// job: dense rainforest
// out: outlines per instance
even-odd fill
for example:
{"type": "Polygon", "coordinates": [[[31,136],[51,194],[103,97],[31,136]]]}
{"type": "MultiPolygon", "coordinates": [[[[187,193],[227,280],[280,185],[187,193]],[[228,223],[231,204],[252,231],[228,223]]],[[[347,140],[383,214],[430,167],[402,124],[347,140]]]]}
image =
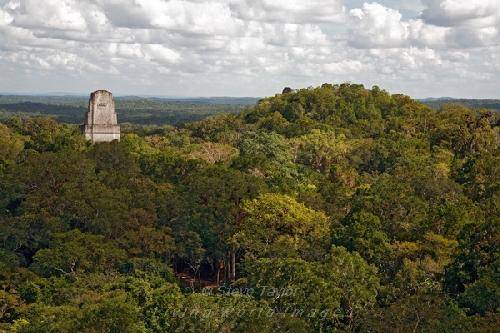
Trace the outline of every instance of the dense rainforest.
{"type": "Polygon", "coordinates": [[[445,105],[436,111],[404,95],[393,95],[375,86],[371,90],[355,84],[326,85],[294,91],[287,89],[237,114],[223,114],[179,126],[131,127],[118,142],[89,145],[74,125],[61,124],[50,118],[15,117],[4,120],[0,127],[0,331],[19,332],[498,332],[500,323],[499,196],[499,115],[491,111],[445,105]]]}

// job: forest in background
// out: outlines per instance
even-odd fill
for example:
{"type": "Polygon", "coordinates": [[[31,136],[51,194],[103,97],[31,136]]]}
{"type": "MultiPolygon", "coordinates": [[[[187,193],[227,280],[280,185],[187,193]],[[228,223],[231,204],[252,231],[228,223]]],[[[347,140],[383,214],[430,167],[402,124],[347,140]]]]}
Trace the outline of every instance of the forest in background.
{"type": "Polygon", "coordinates": [[[376,86],[369,90],[357,84],[325,84],[320,87],[289,91],[264,99],[240,113],[222,114],[177,126],[135,126],[126,131],[120,142],[89,145],[76,127],[43,117],[8,117],[0,126],[0,329],[9,332],[485,332],[497,332],[499,325],[500,276],[499,243],[499,114],[489,110],[446,104],[437,111],[404,95],[392,95],[376,86]]]}
{"type": "Polygon", "coordinates": [[[438,109],[448,104],[453,104],[475,109],[487,109],[492,110],[496,112],[500,112],[500,100],[496,99],[465,99],[443,98],[436,98],[432,99],[423,99],[419,101],[435,109],[438,109]]]}
{"type": "MultiPolygon", "coordinates": [[[[253,98],[236,98],[224,97],[202,98],[166,98],[125,96],[115,98],[116,109],[119,122],[141,125],[175,125],[200,120],[218,113],[226,113],[235,114],[256,103],[259,99],[253,98]]],[[[14,116],[51,116],[59,122],[70,124],[81,124],[88,106],[89,97],[80,96],[40,96],[18,95],[0,95],[0,120],[4,120],[14,116]]]]}
{"type": "MultiPolygon", "coordinates": [[[[257,103],[259,98],[214,97],[210,98],[169,98],[151,97],[121,96],[115,98],[117,112],[119,122],[126,125],[154,125],[158,126],[167,125],[181,125],[185,123],[196,121],[221,113],[227,113],[236,114],[257,103]]],[[[88,107],[88,97],[71,95],[48,96],[24,95],[0,95],[0,121],[15,116],[46,116],[54,118],[59,122],[70,124],[81,124],[85,113],[88,107]]],[[[424,104],[436,110],[448,104],[464,106],[475,109],[488,109],[500,113],[500,100],[488,99],[469,99],[435,98],[418,100],[424,104]]]]}

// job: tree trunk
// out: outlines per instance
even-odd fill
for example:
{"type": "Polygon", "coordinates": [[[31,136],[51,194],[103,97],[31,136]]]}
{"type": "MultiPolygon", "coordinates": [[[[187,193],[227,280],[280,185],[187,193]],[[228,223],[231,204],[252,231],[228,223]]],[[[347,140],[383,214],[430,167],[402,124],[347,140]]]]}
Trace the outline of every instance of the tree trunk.
{"type": "Polygon", "coordinates": [[[225,260],[218,260],[217,264],[217,268],[216,283],[218,287],[220,284],[220,274],[222,269],[223,273],[225,268],[224,261],[225,260]]]}
{"type": "Polygon", "coordinates": [[[225,264],[225,274],[224,279],[225,281],[229,281],[230,279],[230,274],[231,266],[230,257],[229,253],[226,253],[225,264]]]}
{"type": "Polygon", "coordinates": [[[231,252],[231,281],[234,281],[236,278],[236,265],[235,252],[233,249],[231,252]]]}

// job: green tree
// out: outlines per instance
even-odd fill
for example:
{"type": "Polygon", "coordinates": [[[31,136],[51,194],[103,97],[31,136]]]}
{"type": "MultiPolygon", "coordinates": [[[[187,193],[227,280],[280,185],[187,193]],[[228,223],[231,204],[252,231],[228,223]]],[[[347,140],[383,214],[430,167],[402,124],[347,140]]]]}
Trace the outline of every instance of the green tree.
{"type": "Polygon", "coordinates": [[[49,248],[40,250],[35,254],[32,269],[43,276],[74,274],[81,272],[89,272],[102,271],[116,269],[120,261],[124,260],[125,256],[124,252],[113,244],[109,242],[105,242],[103,236],[94,235],[82,233],[78,230],[74,230],[69,232],[54,235],[54,240],[50,243],[49,248]]]}
{"type": "Polygon", "coordinates": [[[234,237],[234,241],[246,254],[248,258],[269,257],[292,257],[319,258],[324,252],[329,232],[329,220],[324,213],[312,210],[289,196],[269,193],[261,195],[257,198],[245,202],[243,208],[243,218],[237,232],[234,237]]]}
{"type": "Polygon", "coordinates": [[[334,246],[323,262],[308,262],[301,259],[284,258],[260,259],[248,263],[248,273],[250,285],[255,287],[260,298],[268,300],[271,304],[283,312],[293,312],[309,320],[316,330],[334,328],[352,331],[358,322],[359,316],[369,309],[375,304],[379,285],[376,268],[367,264],[357,253],[350,253],[344,248],[334,246]]]}

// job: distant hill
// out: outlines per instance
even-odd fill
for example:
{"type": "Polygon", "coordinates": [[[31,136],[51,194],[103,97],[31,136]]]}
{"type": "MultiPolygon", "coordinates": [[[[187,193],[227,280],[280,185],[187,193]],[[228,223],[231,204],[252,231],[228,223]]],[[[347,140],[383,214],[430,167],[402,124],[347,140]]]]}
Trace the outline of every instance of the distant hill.
{"type": "MultiPolygon", "coordinates": [[[[115,97],[116,107],[120,123],[126,122],[144,125],[154,125],[177,124],[199,120],[211,115],[219,113],[237,113],[249,106],[257,104],[258,98],[233,98],[229,97],[187,98],[143,97],[131,96],[115,97]]],[[[68,95],[62,96],[20,95],[0,95],[0,119],[10,117],[14,115],[45,116],[51,116],[64,123],[77,124],[82,122],[88,103],[88,97],[68,95]]]]}
{"type": "MultiPolygon", "coordinates": [[[[130,123],[140,125],[175,125],[200,120],[218,113],[238,113],[258,103],[260,99],[249,97],[194,97],[190,98],[176,97],[115,96],[117,114],[120,123],[130,123]]],[[[79,95],[54,95],[49,96],[41,95],[0,95],[0,120],[16,115],[33,116],[50,116],[61,122],[71,124],[79,124],[83,122],[83,118],[88,104],[88,97],[79,95]]],[[[490,109],[500,113],[500,100],[486,99],[457,99],[445,97],[422,99],[418,101],[434,109],[438,109],[447,104],[457,104],[476,109],[490,109]]]]}
{"type": "Polygon", "coordinates": [[[431,98],[418,100],[421,102],[435,109],[439,109],[442,106],[446,104],[456,104],[463,105],[470,108],[479,109],[490,109],[500,113],[500,99],[457,99],[445,97],[441,98],[431,98]]]}
{"type": "MultiPolygon", "coordinates": [[[[202,104],[225,105],[253,105],[257,103],[260,98],[250,97],[191,97],[187,98],[181,97],[169,97],[147,96],[114,96],[117,105],[129,103],[131,101],[140,101],[153,107],[158,103],[202,104]]],[[[0,94],[0,104],[28,102],[48,104],[65,105],[73,105],[78,104],[86,107],[89,99],[89,96],[67,94],[67,95],[58,94],[48,95],[14,95],[0,94]]]]}

